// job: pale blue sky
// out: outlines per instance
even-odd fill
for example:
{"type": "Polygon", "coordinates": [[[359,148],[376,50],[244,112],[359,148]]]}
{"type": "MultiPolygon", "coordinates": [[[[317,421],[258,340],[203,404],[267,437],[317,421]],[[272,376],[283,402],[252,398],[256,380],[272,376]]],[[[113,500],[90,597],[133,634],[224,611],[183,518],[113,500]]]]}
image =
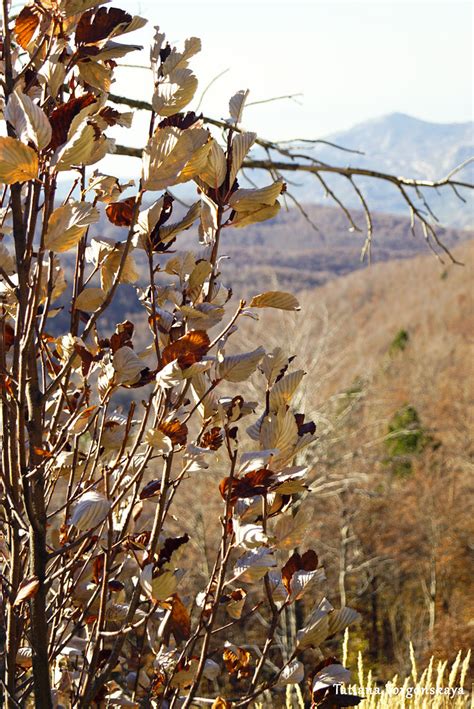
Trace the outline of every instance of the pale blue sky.
{"type": "MultiPolygon", "coordinates": [[[[397,110],[434,122],[460,122],[473,118],[472,3],[461,0],[440,1],[424,0],[381,0],[377,2],[301,0],[207,0],[152,2],[148,0],[116,0],[116,5],[147,18],[150,25],[139,33],[124,38],[147,45],[153,33],[153,26],[158,24],[171,42],[181,43],[186,37],[194,35],[202,38],[203,52],[190,62],[200,81],[199,93],[221,70],[230,69],[207,93],[201,108],[205,113],[219,117],[227,116],[228,97],[239,89],[250,88],[250,100],[256,101],[288,93],[303,93],[298,102],[286,101],[249,107],[245,115],[246,127],[272,139],[315,138],[348,128],[356,123],[397,110]]],[[[149,97],[150,89],[146,71],[135,69],[122,70],[120,79],[112,90],[143,98],[149,97]]],[[[138,117],[127,142],[134,143],[145,133],[145,121],[138,117]]],[[[147,63],[148,51],[124,58],[126,62],[147,63]]]]}

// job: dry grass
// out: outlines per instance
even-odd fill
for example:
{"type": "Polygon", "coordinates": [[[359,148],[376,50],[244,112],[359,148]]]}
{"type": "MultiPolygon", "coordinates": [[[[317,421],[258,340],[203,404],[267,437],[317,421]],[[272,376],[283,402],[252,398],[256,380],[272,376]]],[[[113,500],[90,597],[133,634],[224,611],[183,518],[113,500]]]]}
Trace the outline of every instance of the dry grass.
{"type": "MultiPolygon", "coordinates": [[[[346,687],[345,692],[367,697],[358,705],[360,709],[449,709],[465,709],[474,707],[473,687],[468,687],[468,676],[471,654],[470,650],[463,656],[460,650],[450,667],[447,660],[439,660],[432,656],[426,668],[421,669],[417,664],[412,643],[409,648],[411,664],[411,673],[405,677],[394,676],[392,680],[384,684],[377,681],[370,669],[366,667],[361,653],[358,654],[358,668],[353,673],[354,683],[346,687]]],[[[305,709],[305,703],[300,686],[287,686],[286,697],[286,709],[305,709]]],[[[343,665],[347,662],[349,634],[346,630],[343,643],[343,665]]],[[[255,704],[255,709],[263,709],[270,705],[264,704],[255,704]]]]}

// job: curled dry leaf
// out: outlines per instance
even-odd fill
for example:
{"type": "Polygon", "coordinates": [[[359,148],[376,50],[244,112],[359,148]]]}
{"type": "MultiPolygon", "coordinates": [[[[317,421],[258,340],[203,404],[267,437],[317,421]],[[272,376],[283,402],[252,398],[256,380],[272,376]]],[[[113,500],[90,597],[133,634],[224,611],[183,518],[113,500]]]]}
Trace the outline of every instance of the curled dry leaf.
{"type": "Polygon", "coordinates": [[[122,346],[113,354],[113,365],[115,372],[114,379],[114,383],[118,385],[134,385],[140,380],[142,373],[146,368],[143,362],[131,348],[127,346],[122,346]]]}
{"type": "Polygon", "coordinates": [[[296,297],[290,293],[279,291],[270,291],[254,296],[249,303],[249,307],[258,308],[264,308],[268,307],[285,310],[296,311],[300,310],[300,306],[296,297]]]}
{"type": "Polygon", "coordinates": [[[119,202],[113,202],[108,205],[106,209],[106,214],[110,222],[117,226],[130,226],[132,222],[135,204],[136,201],[134,197],[131,197],[119,202]]]}
{"type": "Polygon", "coordinates": [[[40,150],[47,147],[50,143],[51,139],[52,131],[51,125],[44,111],[28,96],[17,89],[14,93],[10,95],[4,114],[5,117],[14,128],[17,136],[22,142],[27,143],[30,141],[40,150]]]}
{"type": "Polygon", "coordinates": [[[13,607],[16,607],[20,605],[25,601],[28,600],[36,595],[38,591],[40,586],[40,582],[37,576],[33,576],[21,582],[17,594],[13,603],[13,607]]]}
{"type": "Polygon", "coordinates": [[[159,431],[171,440],[172,444],[178,446],[182,446],[186,445],[188,430],[186,424],[182,423],[177,419],[162,422],[159,426],[159,431]]]}
{"type": "Polygon", "coordinates": [[[179,366],[183,370],[202,359],[209,349],[210,343],[209,336],[205,331],[199,330],[193,330],[164,348],[162,354],[162,363],[164,367],[175,360],[177,360],[179,366]]]}
{"type": "Polygon", "coordinates": [[[241,120],[244,107],[249,94],[249,90],[239,90],[236,94],[232,96],[229,102],[229,111],[231,119],[237,125],[241,120]]]}
{"type": "Polygon", "coordinates": [[[75,526],[79,530],[84,531],[95,527],[103,521],[107,516],[111,507],[111,502],[103,495],[95,491],[90,491],[83,494],[79,499],[74,506],[70,521],[71,525],[75,526]]]}
{"type": "Polygon", "coordinates": [[[81,113],[85,109],[91,106],[97,102],[97,98],[91,93],[86,93],[80,96],[70,99],[53,110],[50,117],[50,121],[52,128],[51,148],[55,150],[67,141],[69,132],[73,119],[81,113]]]}
{"type": "Polygon", "coordinates": [[[240,619],[244,608],[245,602],[247,596],[247,592],[244,589],[240,588],[236,589],[229,594],[223,597],[221,601],[225,603],[226,611],[230,617],[236,620],[240,619]]]}
{"type": "Polygon", "coordinates": [[[251,662],[251,656],[249,651],[226,642],[226,648],[223,653],[223,658],[227,672],[231,675],[236,675],[238,680],[248,677],[252,673],[251,662]]]}
{"type": "Polygon", "coordinates": [[[298,684],[302,682],[304,678],[305,671],[304,670],[304,665],[300,661],[296,660],[292,660],[289,664],[284,667],[280,675],[278,683],[280,685],[285,685],[298,684]]]}

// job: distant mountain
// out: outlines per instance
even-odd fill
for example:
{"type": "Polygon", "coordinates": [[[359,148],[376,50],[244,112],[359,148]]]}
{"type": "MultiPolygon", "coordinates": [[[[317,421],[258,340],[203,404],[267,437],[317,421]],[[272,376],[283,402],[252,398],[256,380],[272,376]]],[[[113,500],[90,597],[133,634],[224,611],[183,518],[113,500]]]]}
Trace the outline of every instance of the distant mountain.
{"type": "MultiPolygon", "coordinates": [[[[393,113],[357,125],[346,131],[327,136],[327,140],[347,148],[362,151],[363,155],[347,153],[324,145],[316,146],[311,154],[321,161],[336,165],[370,168],[408,177],[415,177],[433,180],[443,178],[455,167],[474,155],[474,122],[441,124],[428,122],[400,113],[393,113]]],[[[474,219],[472,190],[461,190],[461,194],[468,200],[464,205],[449,188],[437,194],[433,191],[426,190],[430,205],[441,223],[461,227],[473,226],[474,219]]],[[[373,210],[388,213],[398,213],[407,209],[395,187],[370,178],[358,178],[357,183],[362,189],[373,210]]],[[[303,202],[327,202],[315,179],[308,175],[297,175],[292,172],[290,176],[298,185],[292,188],[296,196],[303,202]]],[[[328,175],[327,180],[331,188],[337,189],[337,194],[349,206],[360,206],[355,192],[346,179],[328,175]]],[[[459,174],[459,180],[474,182],[474,164],[470,163],[459,174]]]]}

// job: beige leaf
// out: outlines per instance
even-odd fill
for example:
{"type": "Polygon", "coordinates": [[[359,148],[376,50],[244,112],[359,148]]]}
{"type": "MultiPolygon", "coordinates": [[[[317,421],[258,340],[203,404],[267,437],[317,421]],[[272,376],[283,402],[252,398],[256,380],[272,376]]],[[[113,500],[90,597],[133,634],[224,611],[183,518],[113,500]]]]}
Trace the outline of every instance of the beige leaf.
{"type": "Polygon", "coordinates": [[[192,159],[195,153],[207,143],[209,135],[208,131],[204,129],[190,129],[183,131],[175,127],[166,127],[157,130],[150,140],[143,153],[143,172],[144,188],[152,190],[159,190],[164,189],[178,182],[185,167],[192,159]]]}
{"type": "Polygon", "coordinates": [[[237,125],[241,120],[244,107],[249,94],[249,90],[240,90],[233,96],[231,98],[229,102],[229,110],[230,116],[233,122],[237,125]]]}
{"type": "MultiPolygon", "coordinates": [[[[106,293],[110,290],[117,277],[126,243],[118,243],[114,240],[103,237],[100,239],[93,238],[90,245],[86,250],[86,259],[95,265],[100,267],[101,283],[102,288],[106,293]]],[[[135,283],[139,277],[138,269],[131,253],[129,252],[126,257],[120,278],[120,283],[135,283]]]]}
{"type": "Polygon", "coordinates": [[[234,576],[242,581],[246,583],[252,583],[261,579],[272,568],[276,567],[277,563],[271,551],[264,547],[262,547],[248,552],[239,558],[234,568],[234,576]]]}
{"type": "Polygon", "coordinates": [[[74,506],[70,522],[79,530],[87,530],[97,526],[105,519],[111,507],[111,502],[101,494],[94,490],[86,492],[82,495],[74,506]]]}
{"type": "Polygon", "coordinates": [[[306,373],[302,370],[296,370],[283,377],[277,382],[275,383],[270,392],[270,411],[278,411],[281,407],[289,404],[302,379],[306,373]]]}
{"type": "Polygon", "coordinates": [[[31,148],[25,145],[19,140],[9,137],[0,137],[0,183],[11,184],[36,179],[38,171],[38,157],[35,151],[31,148]]]}
{"type": "Polygon", "coordinates": [[[109,92],[112,80],[113,70],[96,61],[89,60],[79,62],[77,66],[82,81],[91,86],[105,92],[109,92]]]}
{"type": "Polygon", "coordinates": [[[222,184],[225,178],[227,170],[227,163],[224,151],[215,139],[211,139],[211,145],[204,170],[199,175],[200,179],[204,181],[206,184],[215,189],[219,188],[222,184]]]}
{"type": "Polygon", "coordinates": [[[300,545],[303,541],[306,534],[310,528],[310,523],[313,515],[313,511],[308,505],[303,505],[298,510],[295,516],[290,514],[278,517],[274,529],[274,535],[276,538],[275,546],[280,549],[284,549],[291,550],[300,545]]]}
{"type": "Polygon", "coordinates": [[[69,170],[71,167],[89,163],[93,152],[96,135],[93,126],[84,121],[83,125],[72,136],[57,153],[56,160],[56,169],[59,171],[69,170]]]}
{"type": "Polygon", "coordinates": [[[285,183],[281,180],[279,180],[263,188],[253,189],[239,189],[235,191],[229,199],[229,203],[236,212],[247,212],[265,205],[270,206],[274,205],[278,197],[284,190],[285,183]]]}
{"type": "Polygon", "coordinates": [[[280,209],[280,205],[278,202],[271,206],[263,205],[256,209],[246,212],[237,212],[232,221],[232,226],[239,228],[245,227],[253,224],[272,219],[277,215],[280,209]]]}
{"type": "Polygon", "coordinates": [[[113,366],[115,371],[114,382],[117,384],[132,385],[140,379],[141,373],[145,368],[143,362],[134,351],[129,347],[125,346],[120,348],[114,353],[113,360],[113,366]]]}
{"type": "Polygon", "coordinates": [[[212,265],[209,261],[201,260],[196,265],[189,277],[188,290],[191,291],[196,288],[202,289],[201,288],[204,282],[208,277],[212,271],[212,265]]]}
{"type": "Polygon", "coordinates": [[[36,595],[38,591],[40,586],[40,582],[37,576],[33,576],[22,581],[18,589],[18,591],[14,601],[11,607],[16,607],[20,605],[25,601],[36,595]]]}
{"type": "Polygon", "coordinates": [[[260,308],[270,307],[285,310],[289,310],[293,311],[300,310],[300,306],[296,297],[291,293],[280,291],[268,291],[253,297],[250,302],[249,307],[260,308]]]}
{"type": "Polygon", "coordinates": [[[157,450],[157,452],[168,453],[172,450],[173,446],[170,438],[158,429],[150,429],[145,436],[145,442],[150,446],[157,450]]]}
{"type": "Polygon", "coordinates": [[[188,211],[184,217],[179,222],[161,227],[159,232],[160,242],[166,243],[174,238],[179,233],[191,227],[192,225],[200,215],[201,207],[200,202],[196,202],[188,211]]]}
{"type": "Polygon", "coordinates": [[[206,195],[202,192],[201,197],[200,226],[199,231],[201,242],[208,244],[214,241],[218,226],[218,219],[217,221],[218,210],[217,205],[206,195]]]}
{"type": "Polygon", "coordinates": [[[262,423],[260,434],[260,440],[263,447],[267,449],[276,448],[280,450],[280,455],[284,457],[289,454],[297,440],[298,436],[298,430],[294,415],[291,410],[286,410],[283,406],[276,414],[271,413],[265,417],[262,423]]]}
{"type": "Polygon", "coordinates": [[[289,363],[288,357],[280,347],[276,347],[272,352],[266,354],[262,361],[260,368],[267,380],[269,386],[272,386],[276,379],[282,374],[289,363]]]}
{"type": "Polygon", "coordinates": [[[180,52],[174,47],[171,52],[163,64],[162,69],[164,75],[168,75],[176,69],[186,68],[190,58],[201,51],[201,40],[196,37],[192,37],[185,40],[185,44],[183,52],[180,52]]]}
{"type": "Polygon", "coordinates": [[[161,116],[170,116],[184,109],[190,102],[193,98],[198,85],[197,78],[190,69],[184,68],[177,68],[171,72],[162,80],[158,84],[152,98],[152,105],[154,110],[161,116]]]}
{"type": "Polygon", "coordinates": [[[75,309],[87,312],[93,312],[99,308],[103,303],[106,297],[106,294],[102,288],[94,287],[83,289],[74,302],[75,309]]]}
{"type": "Polygon", "coordinates": [[[26,95],[17,89],[10,97],[4,114],[9,123],[13,126],[19,139],[26,143],[30,141],[34,143],[39,150],[48,146],[51,140],[52,130],[49,120],[43,110],[26,95]]]}
{"type": "Polygon", "coordinates": [[[88,226],[98,221],[99,217],[99,213],[97,209],[87,202],[72,202],[58,208],[51,214],[48,224],[48,229],[45,238],[45,248],[57,252],[63,252],[69,250],[77,244],[85,232],[88,226]]]}
{"type": "Polygon", "coordinates": [[[234,136],[232,143],[232,161],[230,173],[229,185],[232,187],[244,160],[247,154],[257,137],[257,133],[246,132],[234,136]]]}
{"type": "Polygon", "coordinates": [[[218,369],[218,378],[233,382],[238,382],[245,381],[255,370],[265,353],[264,348],[260,347],[251,352],[242,354],[226,356],[221,359],[218,369]]]}
{"type": "Polygon", "coordinates": [[[353,623],[358,621],[361,619],[361,615],[353,609],[348,607],[343,607],[333,611],[329,615],[329,633],[332,635],[342,632],[347,627],[353,623]]]}

